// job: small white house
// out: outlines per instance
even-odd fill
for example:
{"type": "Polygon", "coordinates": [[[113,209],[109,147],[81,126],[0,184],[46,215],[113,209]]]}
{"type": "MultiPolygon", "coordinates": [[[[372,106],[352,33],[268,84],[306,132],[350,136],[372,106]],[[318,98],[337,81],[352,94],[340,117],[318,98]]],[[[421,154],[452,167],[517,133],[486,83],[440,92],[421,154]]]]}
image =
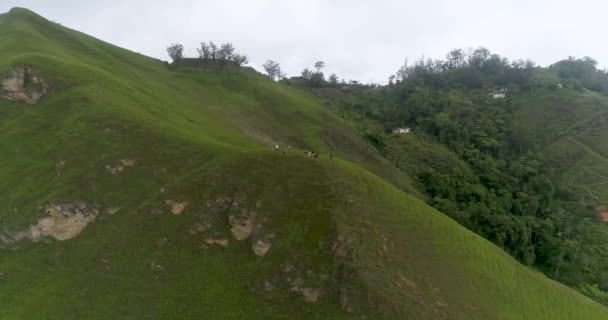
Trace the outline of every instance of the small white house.
{"type": "Polygon", "coordinates": [[[560,83],[558,84],[557,85],[558,90],[559,89],[563,89],[564,87],[564,85],[560,83]]]}
{"type": "Polygon", "coordinates": [[[507,90],[503,88],[499,89],[497,89],[490,92],[489,95],[493,97],[495,99],[501,99],[506,97],[507,90]]]}
{"type": "Polygon", "coordinates": [[[396,134],[407,134],[411,132],[411,129],[408,127],[401,127],[393,130],[393,133],[396,134]]]}

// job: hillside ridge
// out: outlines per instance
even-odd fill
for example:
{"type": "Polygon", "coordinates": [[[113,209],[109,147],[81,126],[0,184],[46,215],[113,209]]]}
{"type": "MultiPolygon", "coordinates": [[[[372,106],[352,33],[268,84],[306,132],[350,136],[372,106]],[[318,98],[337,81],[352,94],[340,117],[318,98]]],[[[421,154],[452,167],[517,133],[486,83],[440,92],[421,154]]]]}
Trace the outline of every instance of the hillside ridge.
{"type": "Polygon", "coordinates": [[[481,319],[607,319],[607,308],[517,262],[503,251],[424,203],[407,171],[397,169],[347,121],[338,117],[315,95],[236,68],[217,70],[170,69],[158,61],[114,46],[43,19],[32,24],[15,21],[14,16],[38,16],[28,10],[17,8],[0,17],[5,36],[0,39],[0,74],[27,63],[49,87],[48,94],[32,105],[0,98],[0,195],[0,300],[5,302],[0,318],[53,319],[211,318],[222,319],[350,319],[354,318],[481,319]],[[306,149],[316,151],[318,158],[304,155],[306,149]]]}

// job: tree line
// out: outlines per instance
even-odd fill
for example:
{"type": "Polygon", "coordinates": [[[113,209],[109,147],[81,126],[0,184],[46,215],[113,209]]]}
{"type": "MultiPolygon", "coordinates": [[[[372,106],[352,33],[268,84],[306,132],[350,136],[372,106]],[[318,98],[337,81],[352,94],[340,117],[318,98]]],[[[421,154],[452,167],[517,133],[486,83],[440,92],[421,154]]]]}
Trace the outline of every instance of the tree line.
{"type": "MultiPolygon", "coordinates": [[[[242,66],[249,63],[247,56],[237,53],[235,47],[230,43],[225,43],[218,45],[211,41],[207,42],[201,42],[200,46],[197,50],[198,54],[198,59],[205,61],[217,63],[221,68],[230,62],[238,66],[242,66]]],[[[177,43],[173,43],[167,47],[167,53],[174,63],[184,58],[183,50],[184,52],[184,45],[177,43]]]]}
{"type": "MultiPolygon", "coordinates": [[[[333,72],[326,81],[324,74],[322,70],[325,66],[325,62],[321,61],[317,61],[314,65],[314,71],[308,68],[303,69],[301,73],[300,79],[302,79],[304,83],[309,85],[313,87],[320,87],[326,85],[330,85],[337,86],[339,81],[338,76],[333,72]]],[[[286,80],[286,74],[283,72],[279,63],[272,60],[268,60],[264,63],[263,67],[267,77],[273,81],[282,80],[286,80]]]]}
{"type": "MultiPolygon", "coordinates": [[[[242,54],[237,53],[234,47],[231,43],[225,43],[218,45],[211,41],[207,42],[201,42],[200,47],[196,49],[198,53],[198,59],[205,61],[217,63],[222,69],[227,63],[232,63],[238,66],[242,66],[249,63],[247,56],[242,54]]],[[[314,65],[314,71],[306,67],[301,73],[301,77],[305,83],[313,87],[319,87],[327,85],[337,86],[339,82],[337,75],[333,73],[326,79],[322,70],[325,66],[324,61],[317,61],[314,65]]],[[[267,60],[262,66],[266,76],[271,80],[276,81],[286,79],[286,73],[284,73],[279,63],[273,60],[267,60]]],[[[167,53],[174,63],[184,59],[184,45],[177,43],[173,43],[166,48],[167,53]]],[[[346,84],[343,79],[341,84],[346,84]]]]}

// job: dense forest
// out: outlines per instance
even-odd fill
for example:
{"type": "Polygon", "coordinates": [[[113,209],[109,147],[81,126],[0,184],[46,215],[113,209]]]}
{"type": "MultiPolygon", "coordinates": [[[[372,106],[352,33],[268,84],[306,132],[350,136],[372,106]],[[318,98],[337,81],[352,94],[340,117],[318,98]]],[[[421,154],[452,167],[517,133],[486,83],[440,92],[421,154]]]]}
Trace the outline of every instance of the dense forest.
{"type": "MultiPolygon", "coordinates": [[[[586,250],[581,250],[581,237],[593,223],[593,209],[588,202],[582,201],[577,187],[560,183],[556,170],[543,156],[542,147],[531,135],[520,129],[513,112],[515,107],[511,99],[496,99],[491,95],[496,92],[507,92],[511,95],[521,95],[554,90],[568,90],[574,93],[589,90],[608,95],[608,73],[597,68],[597,62],[589,57],[578,59],[571,57],[545,68],[538,67],[531,61],[510,61],[483,48],[472,50],[452,50],[445,60],[419,60],[410,65],[407,61],[390,79],[387,86],[351,84],[338,84],[334,81],[310,81],[309,85],[331,104],[338,105],[343,116],[355,121],[366,138],[386,157],[402,168],[414,172],[420,188],[428,197],[428,202],[463,225],[495,243],[522,262],[543,272],[548,276],[580,289],[594,287],[593,297],[606,303],[606,296],[600,290],[608,290],[608,275],[601,270],[608,257],[590,248],[602,246],[605,239],[585,244],[586,250]],[[416,132],[419,142],[413,143],[389,133],[396,127],[409,127],[416,132]],[[443,146],[446,151],[437,150],[432,157],[420,148],[420,141],[443,146]]],[[[322,73],[306,79],[323,78],[322,73]]]]}

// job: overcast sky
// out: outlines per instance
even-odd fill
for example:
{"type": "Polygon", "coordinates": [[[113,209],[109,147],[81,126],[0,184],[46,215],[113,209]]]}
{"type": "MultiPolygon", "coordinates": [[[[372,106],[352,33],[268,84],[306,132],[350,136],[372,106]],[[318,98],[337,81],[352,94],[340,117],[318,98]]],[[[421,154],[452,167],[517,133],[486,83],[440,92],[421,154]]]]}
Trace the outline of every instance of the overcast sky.
{"type": "Polygon", "coordinates": [[[311,67],[318,59],[326,62],[326,74],[334,72],[341,78],[352,79],[368,82],[385,82],[407,56],[412,60],[420,57],[443,58],[450,49],[484,46],[511,59],[529,58],[542,65],[547,65],[571,55],[579,57],[587,55],[596,58],[602,67],[608,66],[608,43],[606,39],[606,20],[608,1],[595,0],[459,0],[392,1],[388,0],[304,0],[300,1],[272,0],[175,0],[169,1],[145,0],[107,0],[101,1],[67,0],[0,0],[0,11],[4,12],[15,6],[25,7],[61,24],[134,51],[168,61],[165,49],[170,42],[183,43],[187,56],[195,56],[200,41],[232,42],[239,52],[248,55],[252,66],[258,68],[267,59],[277,60],[289,75],[297,75],[305,67],[311,67]]]}

